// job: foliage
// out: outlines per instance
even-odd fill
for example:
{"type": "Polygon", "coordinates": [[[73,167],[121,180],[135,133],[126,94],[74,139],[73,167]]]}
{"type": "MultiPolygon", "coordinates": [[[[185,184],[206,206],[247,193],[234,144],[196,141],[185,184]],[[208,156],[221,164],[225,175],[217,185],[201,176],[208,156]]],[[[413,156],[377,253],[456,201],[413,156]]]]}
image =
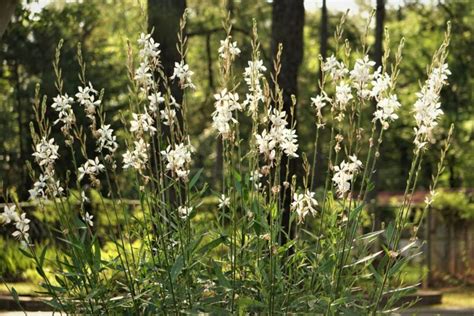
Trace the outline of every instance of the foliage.
{"type": "Polygon", "coordinates": [[[461,191],[457,191],[453,192],[445,190],[440,191],[433,204],[433,208],[439,210],[443,216],[447,221],[468,220],[474,219],[474,204],[471,196],[467,192],[461,191]]]}

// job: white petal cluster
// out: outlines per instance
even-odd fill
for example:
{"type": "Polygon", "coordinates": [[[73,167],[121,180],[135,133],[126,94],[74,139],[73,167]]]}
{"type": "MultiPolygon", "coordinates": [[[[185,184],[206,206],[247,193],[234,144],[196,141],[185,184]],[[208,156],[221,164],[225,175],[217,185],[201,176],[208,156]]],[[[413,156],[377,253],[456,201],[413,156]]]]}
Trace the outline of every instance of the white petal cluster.
{"type": "Polygon", "coordinates": [[[151,69],[148,65],[147,62],[141,62],[138,68],[135,70],[134,79],[139,85],[146,88],[147,87],[152,86],[153,82],[151,69]]]}
{"type": "Polygon", "coordinates": [[[29,199],[33,200],[40,199],[48,199],[48,196],[55,197],[62,196],[64,192],[64,188],[61,187],[59,180],[55,180],[54,175],[54,171],[47,171],[50,175],[44,174],[40,174],[39,179],[34,183],[33,188],[29,190],[29,195],[30,195],[29,199]]]}
{"type": "Polygon", "coordinates": [[[417,95],[418,98],[414,105],[414,116],[416,123],[414,144],[420,149],[424,147],[427,143],[427,142],[432,140],[432,131],[438,124],[439,117],[443,114],[440,101],[440,92],[443,86],[447,84],[447,77],[451,74],[447,64],[443,64],[433,69],[421,90],[417,95]]]}
{"type": "Polygon", "coordinates": [[[149,158],[148,154],[149,146],[144,140],[140,138],[139,140],[134,142],[134,147],[133,151],[127,150],[125,154],[123,154],[123,168],[125,169],[132,168],[140,171],[145,169],[147,163],[149,158]]]}
{"type": "Polygon", "coordinates": [[[375,65],[375,62],[370,60],[367,54],[364,58],[356,60],[353,70],[350,71],[350,78],[354,87],[356,88],[357,94],[360,98],[365,99],[369,97],[371,92],[368,88],[368,84],[373,78],[372,69],[375,65]]]}
{"type": "Polygon", "coordinates": [[[239,97],[237,93],[233,93],[224,88],[220,93],[214,95],[215,100],[215,110],[212,114],[213,123],[212,126],[224,139],[228,139],[232,137],[231,123],[237,123],[237,120],[233,116],[233,111],[242,110],[242,106],[239,102],[239,97]]]}
{"type": "Polygon", "coordinates": [[[161,51],[159,49],[160,44],[155,42],[153,38],[152,39],[151,34],[140,33],[140,37],[137,41],[139,45],[140,48],[139,53],[140,58],[145,61],[151,64],[156,64],[158,63],[161,51]]]}
{"type": "Polygon", "coordinates": [[[323,62],[322,67],[322,71],[325,73],[329,73],[329,74],[332,79],[332,80],[337,81],[344,78],[349,72],[349,71],[345,65],[342,61],[339,62],[334,55],[331,55],[331,56],[327,58],[325,62],[323,62]]]}
{"type": "Polygon", "coordinates": [[[22,213],[20,216],[16,211],[16,205],[5,205],[3,213],[0,216],[4,225],[10,224],[14,225],[16,230],[11,235],[16,238],[25,242],[28,242],[29,238],[29,233],[30,225],[29,227],[30,219],[26,218],[26,213],[22,213]]]}
{"type": "Polygon", "coordinates": [[[232,42],[231,40],[231,36],[228,36],[225,40],[221,40],[220,42],[220,46],[218,50],[219,57],[223,59],[232,61],[239,55],[240,55],[241,51],[237,46],[237,42],[232,42]]]}
{"type": "Polygon", "coordinates": [[[154,126],[154,119],[146,112],[142,114],[132,113],[132,119],[131,123],[130,132],[131,132],[138,136],[143,136],[144,133],[148,133],[152,136],[154,135],[157,130],[154,126]]]}
{"type": "Polygon", "coordinates": [[[46,175],[41,174],[39,177],[38,181],[35,182],[32,189],[29,190],[30,200],[39,199],[37,198],[43,199],[47,198],[47,181],[49,177],[46,175]]]}
{"type": "Polygon", "coordinates": [[[47,140],[44,136],[39,143],[35,147],[35,151],[32,155],[34,156],[37,163],[41,166],[52,166],[59,157],[58,151],[59,147],[57,144],[56,146],[53,138],[47,140]]]}
{"type": "Polygon", "coordinates": [[[392,86],[392,81],[390,76],[385,72],[381,73],[381,67],[379,67],[379,69],[374,73],[372,82],[372,89],[370,93],[370,96],[375,98],[376,101],[379,101],[384,95],[392,86]]]}
{"type": "Polygon", "coordinates": [[[96,100],[98,93],[93,87],[89,81],[89,85],[84,87],[79,86],[78,91],[75,95],[78,102],[83,105],[87,116],[90,120],[95,121],[95,117],[96,109],[101,104],[101,100],[99,99],[96,100]]]}
{"type": "Polygon", "coordinates": [[[159,92],[153,93],[148,96],[148,100],[150,101],[149,107],[148,108],[152,115],[156,115],[157,112],[159,108],[159,105],[165,102],[165,100],[160,91],[159,92]]]}
{"type": "Polygon", "coordinates": [[[174,124],[176,116],[176,111],[173,109],[167,107],[160,111],[161,119],[162,120],[164,125],[170,126],[174,124]]]}
{"type": "Polygon", "coordinates": [[[248,66],[244,70],[244,79],[248,87],[249,93],[246,94],[246,98],[242,104],[244,108],[248,108],[248,112],[255,115],[258,111],[258,107],[259,103],[264,101],[264,97],[261,85],[261,81],[263,77],[263,73],[267,70],[263,63],[262,59],[254,61],[248,61],[248,66]]]}
{"type": "Polygon", "coordinates": [[[264,155],[266,160],[270,161],[270,165],[274,159],[276,154],[275,149],[279,148],[289,157],[298,157],[297,151],[298,147],[296,130],[287,127],[288,123],[286,119],[286,112],[275,109],[269,111],[269,118],[271,122],[271,126],[269,131],[265,130],[260,134],[256,134],[256,141],[260,154],[264,155]]]}
{"type": "Polygon", "coordinates": [[[196,88],[192,81],[192,75],[195,73],[189,69],[189,65],[187,64],[182,60],[180,63],[176,62],[175,63],[173,73],[171,77],[169,78],[172,80],[177,79],[175,78],[179,79],[179,84],[182,89],[189,88],[194,89],[196,88]]]}
{"type": "Polygon", "coordinates": [[[166,170],[171,171],[173,176],[178,179],[188,180],[187,179],[190,171],[189,166],[191,162],[191,154],[194,150],[190,144],[187,145],[183,143],[180,143],[173,148],[170,144],[165,151],[160,151],[166,161],[166,170]]]}
{"type": "Polygon", "coordinates": [[[349,162],[343,161],[339,165],[334,167],[334,174],[332,180],[336,188],[337,195],[340,197],[346,196],[344,195],[351,190],[351,182],[353,178],[359,171],[362,167],[362,162],[354,155],[349,157],[349,162]]]}
{"type": "Polygon", "coordinates": [[[399,118],[396,112],[401,106],[401,105],[397,99],[397,96],[393,94],[385,98],[382,98],[377,104],[377,108],[375,112],[374,111],[374,116],[373,121],[379,121],[384,129],[386,129],[389,127],[389,123],[394,121],[399,118]]]}
{"type": "Polygon", "coordinates": [[[230,206],[230,198],[225,196],[223,193],[219,198],[219,202],[218,207],[220,209],[224,209],[226,207],[230,206]]]}
{"type": "Polygon", "coordinates": [[[183,219],[187,219],[193,210],[193,207],[181,206],[179,206],[178,209],[178,213],[179,217],[183,219]]]}
{"type": "Polygon", "coordinates": [[[105,165],[101,164],[98,157],[95,157],[95,159],[89,159],[82,165],[78,168],[78,180],[81,181],[85,175],[87,175],[92,177],[96,177],[97,175],[105,170],[105,165]]]}
{"type": "Polygon", "coordinates": [[[312,97],[310,98],[311,102],[311,106],[315,108],[316,111],[317,125],[318,128],[324,127],[323,117],[322,113],[322,109],[326,106],[326,102],[330,100],[324,92],[320,95],[315,96],[317,97],[312,97]]]}
{"type": "Polygon", "coordinates": [[[2,214],[0,214],[0,218],[2,219],[3,224],[10,224],[11,222],[15,222],[19,220],[19,217],[16,211],[16,206],[14,205],[10,205],[12,206],[5,205],[4,208],[4,210],[2,214]]]}
{"type": "Polygon", "coordinates": [[[94,216],[90,214],[87,211],[82,217],[85,223],[91,227],[95,226],[94,225],[93,220],[94,216]]]}
{"type": "Polygon", "coordinates": [[[97,130],[99,137],[97,140],[97,146],[96,150],[97,152],[101,152],[105,149],[107,149],[110,153],[114,153],[117,150],[118,146],[115,135],[113,135],[114,130],[108,125],[106,124],[97,130]]]}
{"type": "Polygon", "coordinates": [[[307,189],[304,193],[293,193],[293,200],[291,204],[291,210],[296,211],[298,215],[298,223],[304,222],[304,219],[309,213],[314,216],[317,212],[315,208],[318,204],[317,200],[314,197],[315,193],[311,192],[307,189]]]}
{"type": "Polygon", "coordinates": [[[58,95],[53,99],[54,103],[50,106],[58,113],[58,118],[52,123],[55,125],[61,122],[65,125],[68,130],[75,121],[75,117],[71,106],[73,99],[66,94],[64,95],[58,95]]]}

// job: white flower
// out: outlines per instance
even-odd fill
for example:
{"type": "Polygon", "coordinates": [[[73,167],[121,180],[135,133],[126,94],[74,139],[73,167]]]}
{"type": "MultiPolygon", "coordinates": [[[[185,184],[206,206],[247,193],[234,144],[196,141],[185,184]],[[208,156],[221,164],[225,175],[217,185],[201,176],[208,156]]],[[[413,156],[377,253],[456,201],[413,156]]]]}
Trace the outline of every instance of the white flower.
{"type": "Polygon", "coordinates": [[[94,225],[93,220],[94,216],[89,214],[90,213],[86,212],[83,217],[82,217],[85,223],[91,227],[95,226],[94,225]]]}
{"type": "Polygon", "coordinates": [[[287,156],[292,157],[298,157],[297,153],[298,147],[296,130],[292,129],[288,129],[286,128],[282,130],[282,134],[283,136],[280,145],[281,148],[287,156]]]}
{"type": "Polygon", "coordinates": [[[162,120],[164,125],[170,126],[173,125],[176,117],[176,111],[173,109],[165,108],[165,109],[160,111],[161,117],[162,120]]]}
{"type": "Polygon", "coordinates": [[[213,126],[224,139],[230,137],[231,133],[231,123],[237,123],[237,120],[232,116],[234,110],[240,110],[243,108],[239,102],[239,97],[237,93],[233,93],[228,91],[227,89],[223,89],[220,93],[214,95],[215,100],[215,110],[212,114],[213,126]]]}
{"type": "Polygon", "coordinates": [[[349,162],[342,161],[339,166],[334,166],[334,174],[332,180],[336,187],[337,196],[342,197],[349,191],[350,191],[351,185],[350,183],[355,175],[357,174],[362,167],[362,162],[354,155],[349,157],[349,162]]]}
{"type": "Polygon", "coordinates": [[[351,93],[351,89],[349,85],[344,83],[342,83],[337,86],[336,87],[336,93],[335,97],[336,103],[341,111],[345,110],[346,106],[348,103],[353,97],[351,93]]]}
{"type": "Polygon", "coordinates": [[[266,130],[263,130],[261,135],[257,134],[256,137],[256,143],[259,149],[260,154],[264,155],[266,159],[271,160],[275,159],[275,151],[274,149],[276,145],[276,142],[270,134],[268,134],[266,130]]]}
{"type": "Polygon", "coordinates": [[[97,141],[97,147],[96,151],[101,153],[104,148],[108,150],[110,153],[114,153],[118,147],[118,144],[116,140],[116,136],[112,134],[114,132],[112,128],[110,128],[110,125],[103,125],[102,127],[97,130],[99,137],[97,141]]]}
{"type": "Polygon", "coordinates": [[[53,99],[54,103],[50,106],[57,112],[58,112],[58,119],[54,121],[54,125],[55,125],[60,122],[64,123],[66,126],[70,127],[75,120],[75,118],[74,114],[72,110],[71,104],[73,101],[72,97],[71,99],[67,94],[63,95],[59,95],[54,98],[53,99]]]}
{"type": "Polygon", "coordinates": [[[149,109],[150,112],[154,113],[158,111],[159,105],[160,104],[164,103],[165,100],[160,91],[155,93],[153,93],[147,97],[150,102],[149,109]]]}
{"type": "Polygon", "coordinates": [[[11,206],[5,205],[4,208],[4,210],[0,217],[2,218],[3,225],[4,224],[9,224],[12,222],[17,222],[19,219],[19,217],[16,211],[16,206],[14,205],[9,205],[11,206]]]}
{"type": "Polygon", "coordinates": [[[36,161],[38,162],[39,166],[51,165],[57,160],[59,156],[58,152],[59,146],[54,144],[54,138],[47,140],[44,136],[39,143],[35,146],[35,151],[32,155],[34,156],[36,161]]]}
{"type": "Polygon", "coordinates": [[[377,104],[377,109],[374,113],[373,121],[380,121],[380,122],[385,130],[389,127],[389,123],[395,121],[399,116],[395,113],[401,106],[397,99],[397,95],[391,95],[386,98],[382,98],[377,104]]]}
{"type": "Polygon", "coordinates": [[[185,219],[190,215],[193,210],[193,208],[191,207],[183,206],[179,206],[178,209],[178,214],[180,218],[185,219]]]}
{"type": "Polygon", "coordinates": [[[79,174],[78,179],[80,182],[85,175],[93,176],[97,176],[97,175],[105,170],[105,165],[101,164],[98,157],[95,157],[95,160],[89,159],[82,165],[78,169],[79,174]]]}
{"type": "Polygon", "coordinates": [[[266,67],[263,64],[263,60],[258,60],[254,61],[248,61],[248,67],[245,68],[244,73],[244,79],[247,85],[250,92],[249,94],[246,94],[246,99],[242,105],[244,108],[248,106],[248,109],[251,114],[256,114],[258,110],[258,105],[260,101],[264,102],[264,97],[260,82],[264,72],[266,71],[266,67]]]}
{"type": "Polygon", "coordinates": [[[161,52],[159,49],[160,44],[159,43],[155,43],[154,39],[151,36],[151,34],[146,34],[142,33],[141,32],[140,37],[137,41],[140,47],[139,55],[144,61],[151,62],[156,62],[159,58],[161,52]]]}
{"type": "Polygon", "coordinates": [[[392,83],[391,78],[386,72],[382,73],[381,74],[381,69],[379,66],[379,68],[374,74],[372,82],[372,89],[370,93],[370,96],[375,98],[377,101],[381,99],[383,95],[388,89],[392,87],[392,83]]]}
{"type": "Polygon", "coordinates": [[[84,203],[89,203],[90,201],[90,200],[86,195],[84,191],[81,191],[81,202],[84,203]]]}
{"type": "Polygon", "coordinates": [[[356,89],[363,89],[370,80],[372,80],[371,70],[375,63],[374,61],[370,61],[367,54],[363,59],[357,59],[353,69],[350,73],[350,77],[355,85],[356,89]]]}
{"type": "Polygon", "coordinates": [[[345,65],[342,61],[338,62],[334,55],[333,55],[326,59],[326,60],[322,65],[322,71],[326,73],[327,72],[330,74],[331,78],[335,81],[337,81],[345,77],[349,72],[345,65]]]}
{"type": "Polygon", "coordinates": [[[149,144],[145,143],[143,139],[139,139],[139,140],[134,142],[134,146],[135,146],[133,151],[128,150],[123,156],[123,164],[124,162],[123,169],[133,168],[137,170],[143,170],[148,162],[148,156],[149,144]]]}
{"type": "Polygon", "coordinates": [[[237,47],[237,42],[231,42],[231,36],[228,36],[225,40],[221,40],[219,50],[218,48],[219,57],[223,59],[227,59],[234,60],[236,56],[240,54],[241,50],[237,47]]]}
{"type": "Polygon", "coordinates": [[[298,216],[298,223],[302,223],[307,214],[310,213],[314,216],[317,213],[315,208],[318,204],[317,200],[314,197],[315,193],[308,190],[306,190],[304,194],[300,193],[301,194],[295,193],[293,195],[293,201],[291,204],[291,209],[297,212],[298,216]]]}
{"type": "Polygon", "coordinates": [[[145,86],[150,86],[152,83],[152,76],[150,67],[144,62],[142,62],[136,70],[135,73],[134,80],[135,80],[141,85],[145,86]]]}
{"type": "Polygon", "coordinates": [[[230,198],[225,196],[223,193],[219,199],[218,209],[222,209],[229,206],[230,204],[230,198]]]}
{"type": "Polygon", "coordinates": [[[443,112],[441,109],[441,103],[439,102],[441,89],[447,82],[447,77],[451,74],[446,63],[433,69],[421,90],[417,95],[418,99],[414,105],[414,116],[416,123],[414,144],[420,149],[425,146],[427,142],[432,140],[432,130],[438,125],[438,121],[443,112]]]}
{"type": "Polygon", "coordinates": [[[25,213],[22,213],[21,216],[16,219],[16,221],[15,225],[16,231],[12,233],[12,236],[18,239],[22,239],[26,241],[28,241],[29,237],[29,233],[28,232],[30,228],[29,226],[30,220],[27,218],[25,213]]]}
{"type": "Polygon", "coordinates": [[[47,185],[46,181],[50,178],[46,175],[41,174],[39,177],[39,180],[34,183],[33,187],[34,188],[29,190],[30,197],[29,198],[33,200],[39,198],[46,198],[46,191],[47,185]]]}
{"type": "Polygon", "coordinates": [[[179,80],[179,83],[182,89],[188,88],[195,89],[195,85],[192,82],[192,78],[191,78],[194,73],[194,72],[189,69],[189,65],[184,63],[184,61],[179,62],[181,63],[175,62],[175,64],[173,74],[171,77],[172,81],[176,78],[180,79],[179,80]]]}
{"type": "Polygon", "coordinates": [[[149,132],[150,135],[153,136],[157,130],[154,126],[154,119],[147,113],[142,114],[132,113],[133,120],[132,118],[131,124],[130,131],[139,135],[143,134],[145,132],[149,132]]]}
{"type": "Polygon", "coordinates": [[[183,179],[187,179],[189,172],[189,165],[191,162],[191,154],[193,150],[192,146],[188,144],[180,143],[173,149],[171,145],[167,147],[168,148],[160,153],[165,157],[166,163],[166,170],[171,171],[175,177],[183,179]]]}

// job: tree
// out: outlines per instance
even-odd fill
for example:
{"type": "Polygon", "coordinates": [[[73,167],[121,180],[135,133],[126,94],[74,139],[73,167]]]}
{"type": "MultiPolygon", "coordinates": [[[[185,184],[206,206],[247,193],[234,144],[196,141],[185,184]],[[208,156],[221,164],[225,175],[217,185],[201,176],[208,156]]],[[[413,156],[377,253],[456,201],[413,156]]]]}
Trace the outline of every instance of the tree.
{"type": "MultiPolygon", "coordinates": [[[[281,70],[278,79],[278,83],[283,92],[283,109],[287,114],[288,123],[293,121],[291,110],[292,104],[292,95],[297,96],[297,81],[298,71],[303,58],[303,38],[304,16],[305,16],[303,0],[274,0],[272,10],[272,37],[271,41],[272,51],[274,55],[277,53],[279,44],[283,44],[283,51],[281,57],[281,70]]],[[[290,215],[291,192],[289,187],[285,188],[282,184],[281,195],[283,208],[283,215],[282,224],[283,228],[291,239],[292,231],[289,223],[290,215]]],[[[296,174],[296,159],[289,160],[285,155],[281,162],[281,174],[286,174],[287,166],[289,171],[290,176],[296,174]]],[[[282,233],[281,242],[283,245],[288,238],[282,233]]],[[[296,108],[294,114],[296,117],[296,108]]]]}
{"type": "Polygon", "coordinates": [[[18,2],[18,0],[4,0],[1,5],[0,8],[0,38],[1,38],[7,27],[12,17],[18,2]]]}
{"type": "Polygon", "coordinates": [[[383,47],[384,24],[385,18],[385,0],[377,0],[376,9],[376,23],[375,36],[374,55],[374,59],[376,63],[376,68],[382,65],[383,47]]]}
{"type": "MultiPolygon", "coordinates": [[[[168,77],[172,75],[175,62],[179,62],[181,58],[176,47],[177,43],[177,34],[179,30],[180,20],[184,13],[186,6],[186,0],[148,0],[148,25],[149,31],[153,31],[152,36],[156,42],[160,43],[161,57],[161,61],[163,66],[164,72],[168,77]]],[[[180,103],[182,98],[182,92],[176,83],[172,85],[172,93],[176,100],[180,103]]]]}

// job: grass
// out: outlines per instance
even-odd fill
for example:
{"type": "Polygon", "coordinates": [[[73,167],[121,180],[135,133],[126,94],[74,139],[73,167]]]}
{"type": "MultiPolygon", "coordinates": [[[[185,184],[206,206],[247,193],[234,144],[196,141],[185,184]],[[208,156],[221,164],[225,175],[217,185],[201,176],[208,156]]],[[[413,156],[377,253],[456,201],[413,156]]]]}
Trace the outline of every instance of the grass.
{"type": "MultiPolygon", "coordinates": [[[[7,283],[7,284],[10,289],[14,287],[18,294],[21,295],[36,296],[39,294],[35,293],[41,290],[39,286],[34,284],[30,282],[19,282],[17,283],[7,283]]],[[[10,295],[10,293],[7,288],[7,287],[4,283],[0,283],[0,295],[10,295]]]]}
{"type": "Polygon", "coordinates": [[[472,286],[470,287],[462,287],[443,289],[442,307],[454,307],[474,308],[474,287],[472,286]]]}

